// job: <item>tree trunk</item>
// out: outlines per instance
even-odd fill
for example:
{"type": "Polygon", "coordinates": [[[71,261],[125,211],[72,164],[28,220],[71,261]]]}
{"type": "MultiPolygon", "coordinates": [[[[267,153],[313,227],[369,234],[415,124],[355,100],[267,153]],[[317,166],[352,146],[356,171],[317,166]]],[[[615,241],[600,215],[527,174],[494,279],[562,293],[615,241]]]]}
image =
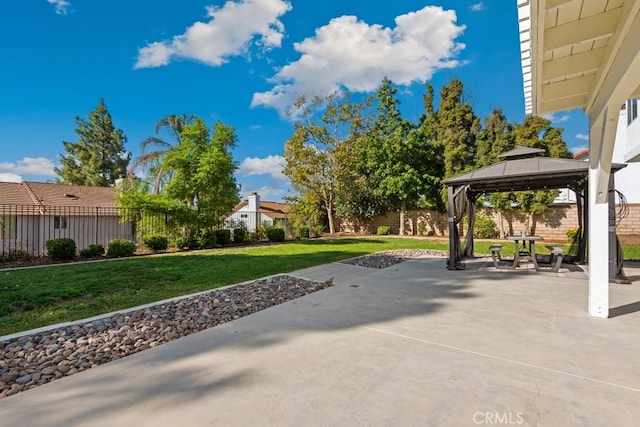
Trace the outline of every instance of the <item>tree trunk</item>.
{"type": "Polygon", "coordinates": [[[327,214],[329,225],[329,232],[332,236],[335,232],[334,223],[334,218],[333,214],[332,203],[328,203],[327,206],[327,214]]]}
{"type": "Polygon", "coordinates": [[[536,228],[537,222],[536,215],[532,214],[530,216],[530,225],[531,223],[530,230],[530,235],[535,235],[536,228]]]}
{"type": "Polygon", "coordinates": [[[406,205],[406,200],[402,200],[400,210],[400,219],[399,234],[400,236],[404,236],[405,232],[405,225],[406,205]]]}
{"type": "Polygon", "coordinates": [[[501,211],[498,211],[498,219],[499,235],[500,239],[505,239],[505,234],[503,220],[503,216],[501,211]]]}

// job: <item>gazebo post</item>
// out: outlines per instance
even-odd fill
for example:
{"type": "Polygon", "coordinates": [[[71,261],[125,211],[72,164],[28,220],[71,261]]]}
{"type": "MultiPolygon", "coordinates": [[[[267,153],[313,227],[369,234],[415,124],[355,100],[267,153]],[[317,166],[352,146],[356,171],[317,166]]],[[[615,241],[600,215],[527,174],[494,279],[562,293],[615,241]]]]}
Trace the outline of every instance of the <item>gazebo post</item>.
{"type": "Polygon", "coordinates": [[[447,268],[450,270],[455,270],[457,261],[456,258],[458,241],[457,240],[455,230],[455,205],[454,186],[448,186],[448,219],[449,241],[449,258],[447,268]]]}
{"type": "Polygon", "coordinates": [[[464,256],[466,258],[474,258],[475,253],[474,250],[474,240],[473,231],[475,220],[476,208],[475,210],[476,197],[469,194],[467,200],[467,224],[468,226],[466,238],[465,237],[464,256]]]}

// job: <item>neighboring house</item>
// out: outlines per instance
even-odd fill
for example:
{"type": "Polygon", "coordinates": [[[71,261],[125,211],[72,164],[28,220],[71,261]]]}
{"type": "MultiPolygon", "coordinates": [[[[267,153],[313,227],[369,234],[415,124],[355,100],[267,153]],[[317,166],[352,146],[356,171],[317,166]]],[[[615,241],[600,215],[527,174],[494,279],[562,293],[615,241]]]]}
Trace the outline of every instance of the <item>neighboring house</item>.
{"type": "Polygon", "coordinates": [[[225,223],[230,224],[234,222],[243,222],[246,226],[248,231],[254,231],[261,225],[286,227],[289,210],[288,204],[266,201],[261,201],[259,196],[256,192],[252,192],[247,199],[241,202],[233,208],[232,213],[226,217],[225,223]]]}
{"type": "Polygon", "coordinates": [[[134,240],[133,225],[121,217],[121,211],[115,205],[116,193],[115,188],[105,187],[94,187],[47,183],[28,182],[16,183],[0,182],[0,254],[19,250],[28,252],[33,255],[41,255],[45,253],[47,240],[63,237],[75,239],[78,250],[86,248],[91,244],[99,243],[106,247],[109,241],[115,238],[123,238],[134,240]]]}
{"type": "MultiPolygon", "coordinates": [[[[628,163],[626,167],[616,172],[614,184],[616,190],[623,194],[627,203],[636,204],[640,204],[640,185],[638,185],[638,180],[640,176],[640,120],[638,120],[638,100],[632,99],[626,102],[620,110],[612,161],[614,163],[628,163]]],[[[576,200],[574,192],[564,189],[561,193],[559,197],[555,199],[554,203],[575,203],[576,200]]],[[[585,149],[573,154],[575,159],[589,161],[589,150],[585,149]]],[[[621,202],[616,196],[616,203],[621,202]]]]}

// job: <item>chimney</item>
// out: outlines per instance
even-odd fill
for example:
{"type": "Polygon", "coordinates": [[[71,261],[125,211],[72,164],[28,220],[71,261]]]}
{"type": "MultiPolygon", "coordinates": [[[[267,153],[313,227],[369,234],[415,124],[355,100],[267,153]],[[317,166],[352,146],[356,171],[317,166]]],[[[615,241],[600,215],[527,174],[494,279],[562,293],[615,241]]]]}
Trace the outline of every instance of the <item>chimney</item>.
{"type": "Polygon", "coordinates": [[[258,192],[252,192],[248,197],[248,211],[252,212],[256,212],[259,211],[260,207],[260,196],[256,193],[258,192]]]}

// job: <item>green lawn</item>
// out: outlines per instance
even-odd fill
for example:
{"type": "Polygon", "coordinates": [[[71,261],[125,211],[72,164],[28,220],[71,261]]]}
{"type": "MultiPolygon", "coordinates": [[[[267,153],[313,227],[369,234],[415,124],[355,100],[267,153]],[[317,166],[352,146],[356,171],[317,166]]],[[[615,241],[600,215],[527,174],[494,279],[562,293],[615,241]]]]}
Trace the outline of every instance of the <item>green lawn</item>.
{"type": "Polygon", "coordinates": [[[0,336],[60,322],[75,320],[173,297],[276,274],[380,251],[403,248],[416,248],[447,249],[447,242],[416,239],[382,238],[365,238],[318,239],[273,245],[188,252],[110,261],[106,262],[56,266],[0,272],[0,336]]]}
{"type": "MultiPolygon", "coordinates": [[[[188,252],[84,264],[66,265],[7,271],[0,270],[0,336],[56,323],[75,320],[173,297],[267,276],[381,251],[396,249],[431,249],[448,250],[447,240],[383,237],[318,239],[273,245],[188,252]]],[[[625,247],[625,258],[640,259],[640,247],[625,247]]],[[[476,241],[476,253],[488,253],[489,241],[476,241]]],[[[513,251],[513,244],[504,244],[504,252],[508,254],[513,251]]]]}

